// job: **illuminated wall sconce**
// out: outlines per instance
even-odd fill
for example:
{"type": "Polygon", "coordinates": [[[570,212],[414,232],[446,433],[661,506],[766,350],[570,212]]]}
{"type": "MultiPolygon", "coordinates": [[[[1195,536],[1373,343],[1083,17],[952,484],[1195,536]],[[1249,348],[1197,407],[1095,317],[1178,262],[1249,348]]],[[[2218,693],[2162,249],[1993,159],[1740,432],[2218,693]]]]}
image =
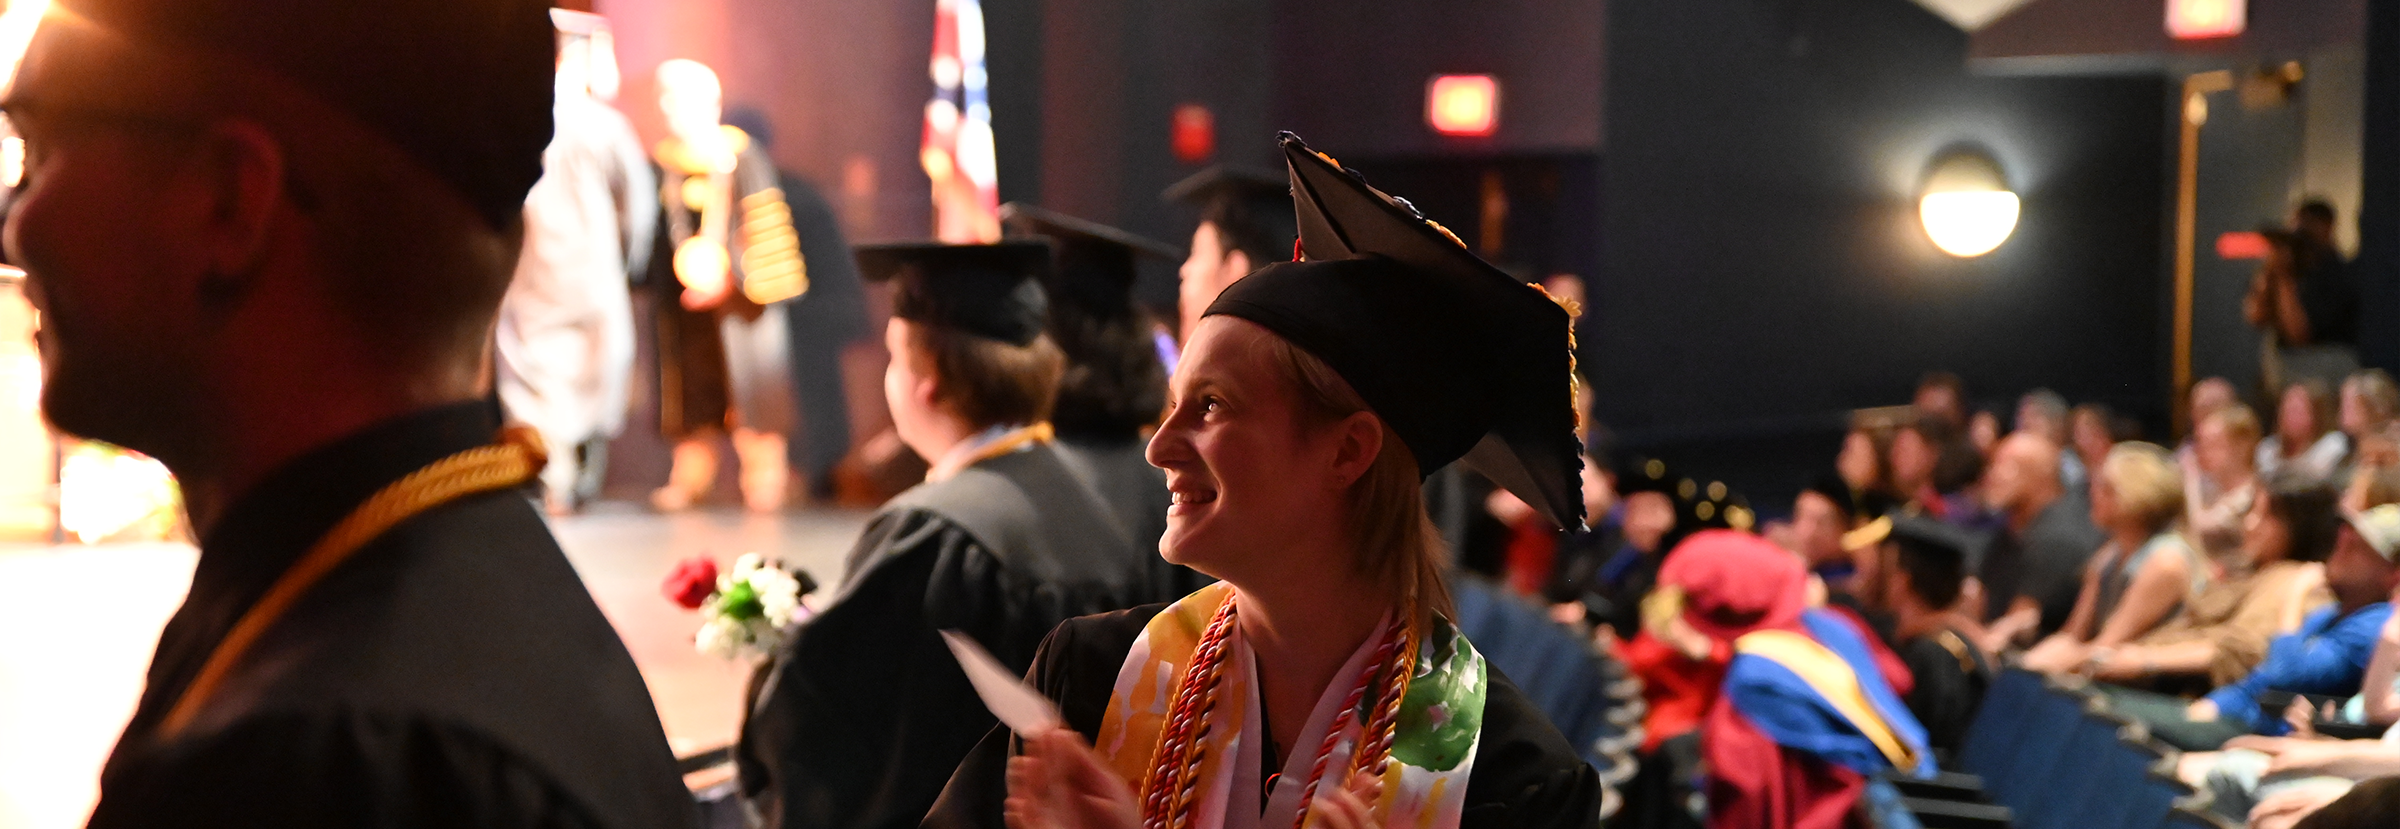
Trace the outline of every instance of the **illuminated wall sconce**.
{"type": "Polygon", "coordinates": [[[1960,258],[1978,257],[1995,249],[2011,235],[2020,215],[2020,198],[2010,190],[1997,164],[1981,153],[1964,151],[1951,153],[1938,159],[1927,177],[1919,204],[1919,219],[1932,243],[1944,252],[1960,258]]]}
{"type": "Polygon", "coordinates": [[[1439,75],[1430,80],[1427,87],[1426,119],[1429,126],[1441,135],[1467,137],[1488,137],[1496,131],[1499,90],[1495,77],[1488,75],[1439,75]]]}

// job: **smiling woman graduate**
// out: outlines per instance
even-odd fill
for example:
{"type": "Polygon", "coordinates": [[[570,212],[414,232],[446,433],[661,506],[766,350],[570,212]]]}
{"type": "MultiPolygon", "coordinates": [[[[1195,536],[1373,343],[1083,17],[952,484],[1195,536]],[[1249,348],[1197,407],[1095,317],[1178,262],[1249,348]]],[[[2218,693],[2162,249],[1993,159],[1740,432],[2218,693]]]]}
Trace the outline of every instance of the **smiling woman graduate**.
{"type": "Polygon", "coordinates": [[[1594,773],[1508,679],[1489,666],[1449,620],[1438,535],[1430,529],[1419,487],[1426,473],[1462,459],[1567,526],[1581,526],[1579,447],[1573,430],[1569,314],[1542,293],[1475,258],[1448,233],[1287,135],[1284,140],[1306,260],[1268,267],[1234,284],[1201,319],[1171,383],[1169,414],[1147,449],[1174,495],[1162,554],[1222,580],[1175,603],[1071,620],[1052,632],[1029,676],[1035,687],[1059,702],[1068,725],[1016,746],[996,729],[957,770],[927,826],[1329,826],[1594,826],[1602,791],[1594,773]]]}

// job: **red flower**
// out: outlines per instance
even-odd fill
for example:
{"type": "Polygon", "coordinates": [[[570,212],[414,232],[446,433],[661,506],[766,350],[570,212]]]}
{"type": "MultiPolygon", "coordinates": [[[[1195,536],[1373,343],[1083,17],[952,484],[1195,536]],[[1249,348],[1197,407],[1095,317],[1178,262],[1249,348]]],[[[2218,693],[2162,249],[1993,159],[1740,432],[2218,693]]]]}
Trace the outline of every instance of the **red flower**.
{"type": "Polygon", "coordinates": [[[698,609],[716,590],[718,576],[716,563],[705,556],[696,556],[679,563],[662,584],[662,591],[666,597],[687,609],[698,609]]]}

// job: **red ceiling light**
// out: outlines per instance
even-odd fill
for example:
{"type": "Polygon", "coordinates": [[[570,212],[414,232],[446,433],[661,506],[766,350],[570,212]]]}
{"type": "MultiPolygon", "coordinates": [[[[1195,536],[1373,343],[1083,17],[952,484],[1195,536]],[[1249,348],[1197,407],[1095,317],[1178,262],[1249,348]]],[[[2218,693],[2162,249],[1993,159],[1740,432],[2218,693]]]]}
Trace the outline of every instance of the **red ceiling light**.
{"type": "Polygon", "coordinates": [[[1440,134],[1452,136],[1483,137],[1492,135],[1496,129],[1499,89],[1496,81],[1492,75],[1440,75],[1433,78],[1427,85],[1426,120],[1430,127],[1440,134]]]}
{"type": "Polygon", "coordinates": [[[2222,38],[2242,34],[2246,28],[2246,0],[2167,0],[2166,6],[2165,27],[2170,36],[2179,40],[2222,38]]]}

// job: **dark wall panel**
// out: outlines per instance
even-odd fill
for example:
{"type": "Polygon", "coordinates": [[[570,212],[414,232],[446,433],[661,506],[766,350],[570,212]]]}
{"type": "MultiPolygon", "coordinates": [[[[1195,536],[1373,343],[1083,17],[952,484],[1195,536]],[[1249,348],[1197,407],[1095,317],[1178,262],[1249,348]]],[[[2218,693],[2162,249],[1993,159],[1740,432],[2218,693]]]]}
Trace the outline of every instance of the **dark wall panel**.
{"type": "Polygon", "coordinates": [[[1616,0],[1610,4],[1601,270],[1593,286],[1599,411],[1636,445],[1823,432],[1846,408],[1903,402],[1920,371],[1944,367],[1965,374],[1976,397],[1997,401],[2042,384],[2075,398],[2154,406],[2163,393],[2162,246],[2169,95],[2157,78],[1988,78],[1966,73],[1966,35],[1905,0],[1616,0]],[[1921,177],[1940,149],[1978,145],[1999,161],[2025,206],[2016,234],[1991,255],[1962,261],[1936,251],[1918,227],[1915,206],[1921,177]]]}

